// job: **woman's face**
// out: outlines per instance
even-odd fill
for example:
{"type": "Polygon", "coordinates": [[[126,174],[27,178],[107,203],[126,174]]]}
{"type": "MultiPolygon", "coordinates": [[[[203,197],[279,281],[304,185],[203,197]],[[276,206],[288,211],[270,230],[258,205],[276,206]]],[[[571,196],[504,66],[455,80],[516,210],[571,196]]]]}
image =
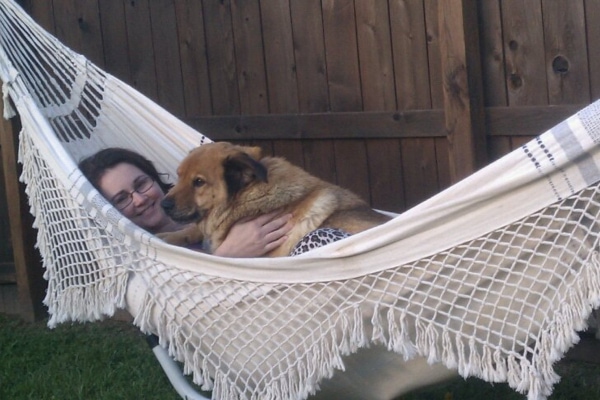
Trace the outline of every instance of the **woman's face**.
{"type": "MultiPolygon", "coordinates": [[[[162,232],[165,227],[172,223],[170,219],[164,212],[160,203],[164,196],[164,193],[155,181],[147,190],[142,193],[134,190],[140,188],[140,182],[147,180],[148,175],[134,165],[127,163],[120,163],[111,168],[107,169],[98,182],[100,189],[103,194],[110,202],[116,206],[125,199],[132,200],[129,204],[123,208],[119,207],[121,212],[134,223],[152,233],[162,232]]],[[[144,185],[145,189],[149,185],[144,185]]]]}

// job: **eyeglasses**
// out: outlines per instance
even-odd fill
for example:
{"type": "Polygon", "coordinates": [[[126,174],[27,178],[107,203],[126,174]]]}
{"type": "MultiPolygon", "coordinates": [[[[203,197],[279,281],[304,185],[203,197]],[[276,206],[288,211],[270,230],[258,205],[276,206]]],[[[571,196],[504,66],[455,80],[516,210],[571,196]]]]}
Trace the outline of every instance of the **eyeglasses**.
{"type": "Polygon", "coordinates": [[[133,200],[133,194],[136,193],[141,194],[145,193],[151,189],[155,181],[151,177],[147,176],[142,176],[134,181],[133,191],[129,192],[121,192],[116,195],[112,198],[111,202],[114,206],[120,210],[123,210],[131,204],[133,200]]]}

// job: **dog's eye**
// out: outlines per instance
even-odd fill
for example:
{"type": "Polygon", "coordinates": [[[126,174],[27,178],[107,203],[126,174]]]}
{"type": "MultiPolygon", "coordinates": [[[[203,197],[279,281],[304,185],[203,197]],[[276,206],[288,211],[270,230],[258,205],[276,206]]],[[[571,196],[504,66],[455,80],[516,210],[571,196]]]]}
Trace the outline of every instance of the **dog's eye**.
{"type": "Polygon", "coordinates": [[[205,181],[200,178],[195,178],[193,181],[193,186],[196,188],[198,188],[204,185],[205,183],[205,181]]]}

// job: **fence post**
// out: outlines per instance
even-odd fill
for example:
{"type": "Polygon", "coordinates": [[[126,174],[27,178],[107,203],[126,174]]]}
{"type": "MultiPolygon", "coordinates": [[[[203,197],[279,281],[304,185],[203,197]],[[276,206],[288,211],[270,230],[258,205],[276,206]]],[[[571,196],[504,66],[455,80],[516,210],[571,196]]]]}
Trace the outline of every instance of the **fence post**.
{"type": "Polygon", "coordinates": [[[479,38],[477,0],[444,0],[439,2],[439,31],[444,101],[445,129],[449,145],[450,176],[453,183],[469,175],[487,163],[485,116],[479,38]]]}
{"type": "MultiPolygon", "coordinates": [[[[4,174],[4,183],[6,187],[9,222],[13,251],[18,298],[19,312],[22,318],[28,321],[34,321],[42,318],[46,315],[45,308],[42,303],[45,291],[46,284],[43,278],[43,269],[39,254],[34,247],[36,236],[35,231],[32,226],[33,219],[29,212],[23,186],[19,181],[20,172],[17,163],[17,136],[18,129],[14,128],[16,122],[4,119],[0,114],[0,144],[4,174]]],[[[0,113],[4,105],[0,96],[0,113]]]]}

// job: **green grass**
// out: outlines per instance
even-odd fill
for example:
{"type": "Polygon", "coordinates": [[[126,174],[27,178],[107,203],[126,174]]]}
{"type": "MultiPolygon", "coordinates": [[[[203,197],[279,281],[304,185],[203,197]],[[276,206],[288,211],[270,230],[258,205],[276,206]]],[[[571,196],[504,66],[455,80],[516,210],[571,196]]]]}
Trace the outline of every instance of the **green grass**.
{"type": "Polygon", "coordinates": [[[52,330],[47,328],[45,322],[35,323],[26,323],[16,318],[0,315],[0,399],[133,399],[180,399],[168,381],[141,333],[129,323],[117,321],[109,321],[85,324],[64,324],[52,330]]]}
{"type": "MultiPolygon", "coordinates": [[[[37,400],[52,399],[66,400],[75,399],[155,399],[174,400],[180,398],[171,386],[140,332],[131,323],[112,320],[86,324],[64,324],[53,330],[47,328],[44,321],[37,323],[26,323],[17,318],[0,314],[0,399],[33,399],[37,400]]],[[[399,400],[524,400],[525,396],[517,393],[504,384],[490,384],[477,379],[466,379],[458,378],[447,383],[402,396],[399,400]]],[[[600,364],[569,361],[557,363],[556,370],[562,377],[549,400],[600,400],[600,364]]]]}
{"type": "MultiPolygon", "coordinates": [[[[526,396],[515,391],[506,384],[492,384],[476,378],[458,378],[449,382],[402,396],[398,400],[525,400],[526,396]]],[[[561,381],[554,386],[552,395],[547,400],[600,400],[600,363],[591,363],[566,359],[555,364],[555,370],[561,377],[561,381]]],[[[600,353],[597,358],[600,360],[600,353]]]]}
{"type": "MultiPolygon", "coordinates": [[[[475,378],[458,378],[450,382],[431,388],[421,390],[401,397],[396,400],[526,400],[526,395],[520,394],[512,389],[506,384],[491,384],[475,378]]],[[[547,400],[600,400],[600,365],[570,361],[557,364],[556,371],[562,378],[560,382],[554,386],[553,394],[547,400]]]]}

